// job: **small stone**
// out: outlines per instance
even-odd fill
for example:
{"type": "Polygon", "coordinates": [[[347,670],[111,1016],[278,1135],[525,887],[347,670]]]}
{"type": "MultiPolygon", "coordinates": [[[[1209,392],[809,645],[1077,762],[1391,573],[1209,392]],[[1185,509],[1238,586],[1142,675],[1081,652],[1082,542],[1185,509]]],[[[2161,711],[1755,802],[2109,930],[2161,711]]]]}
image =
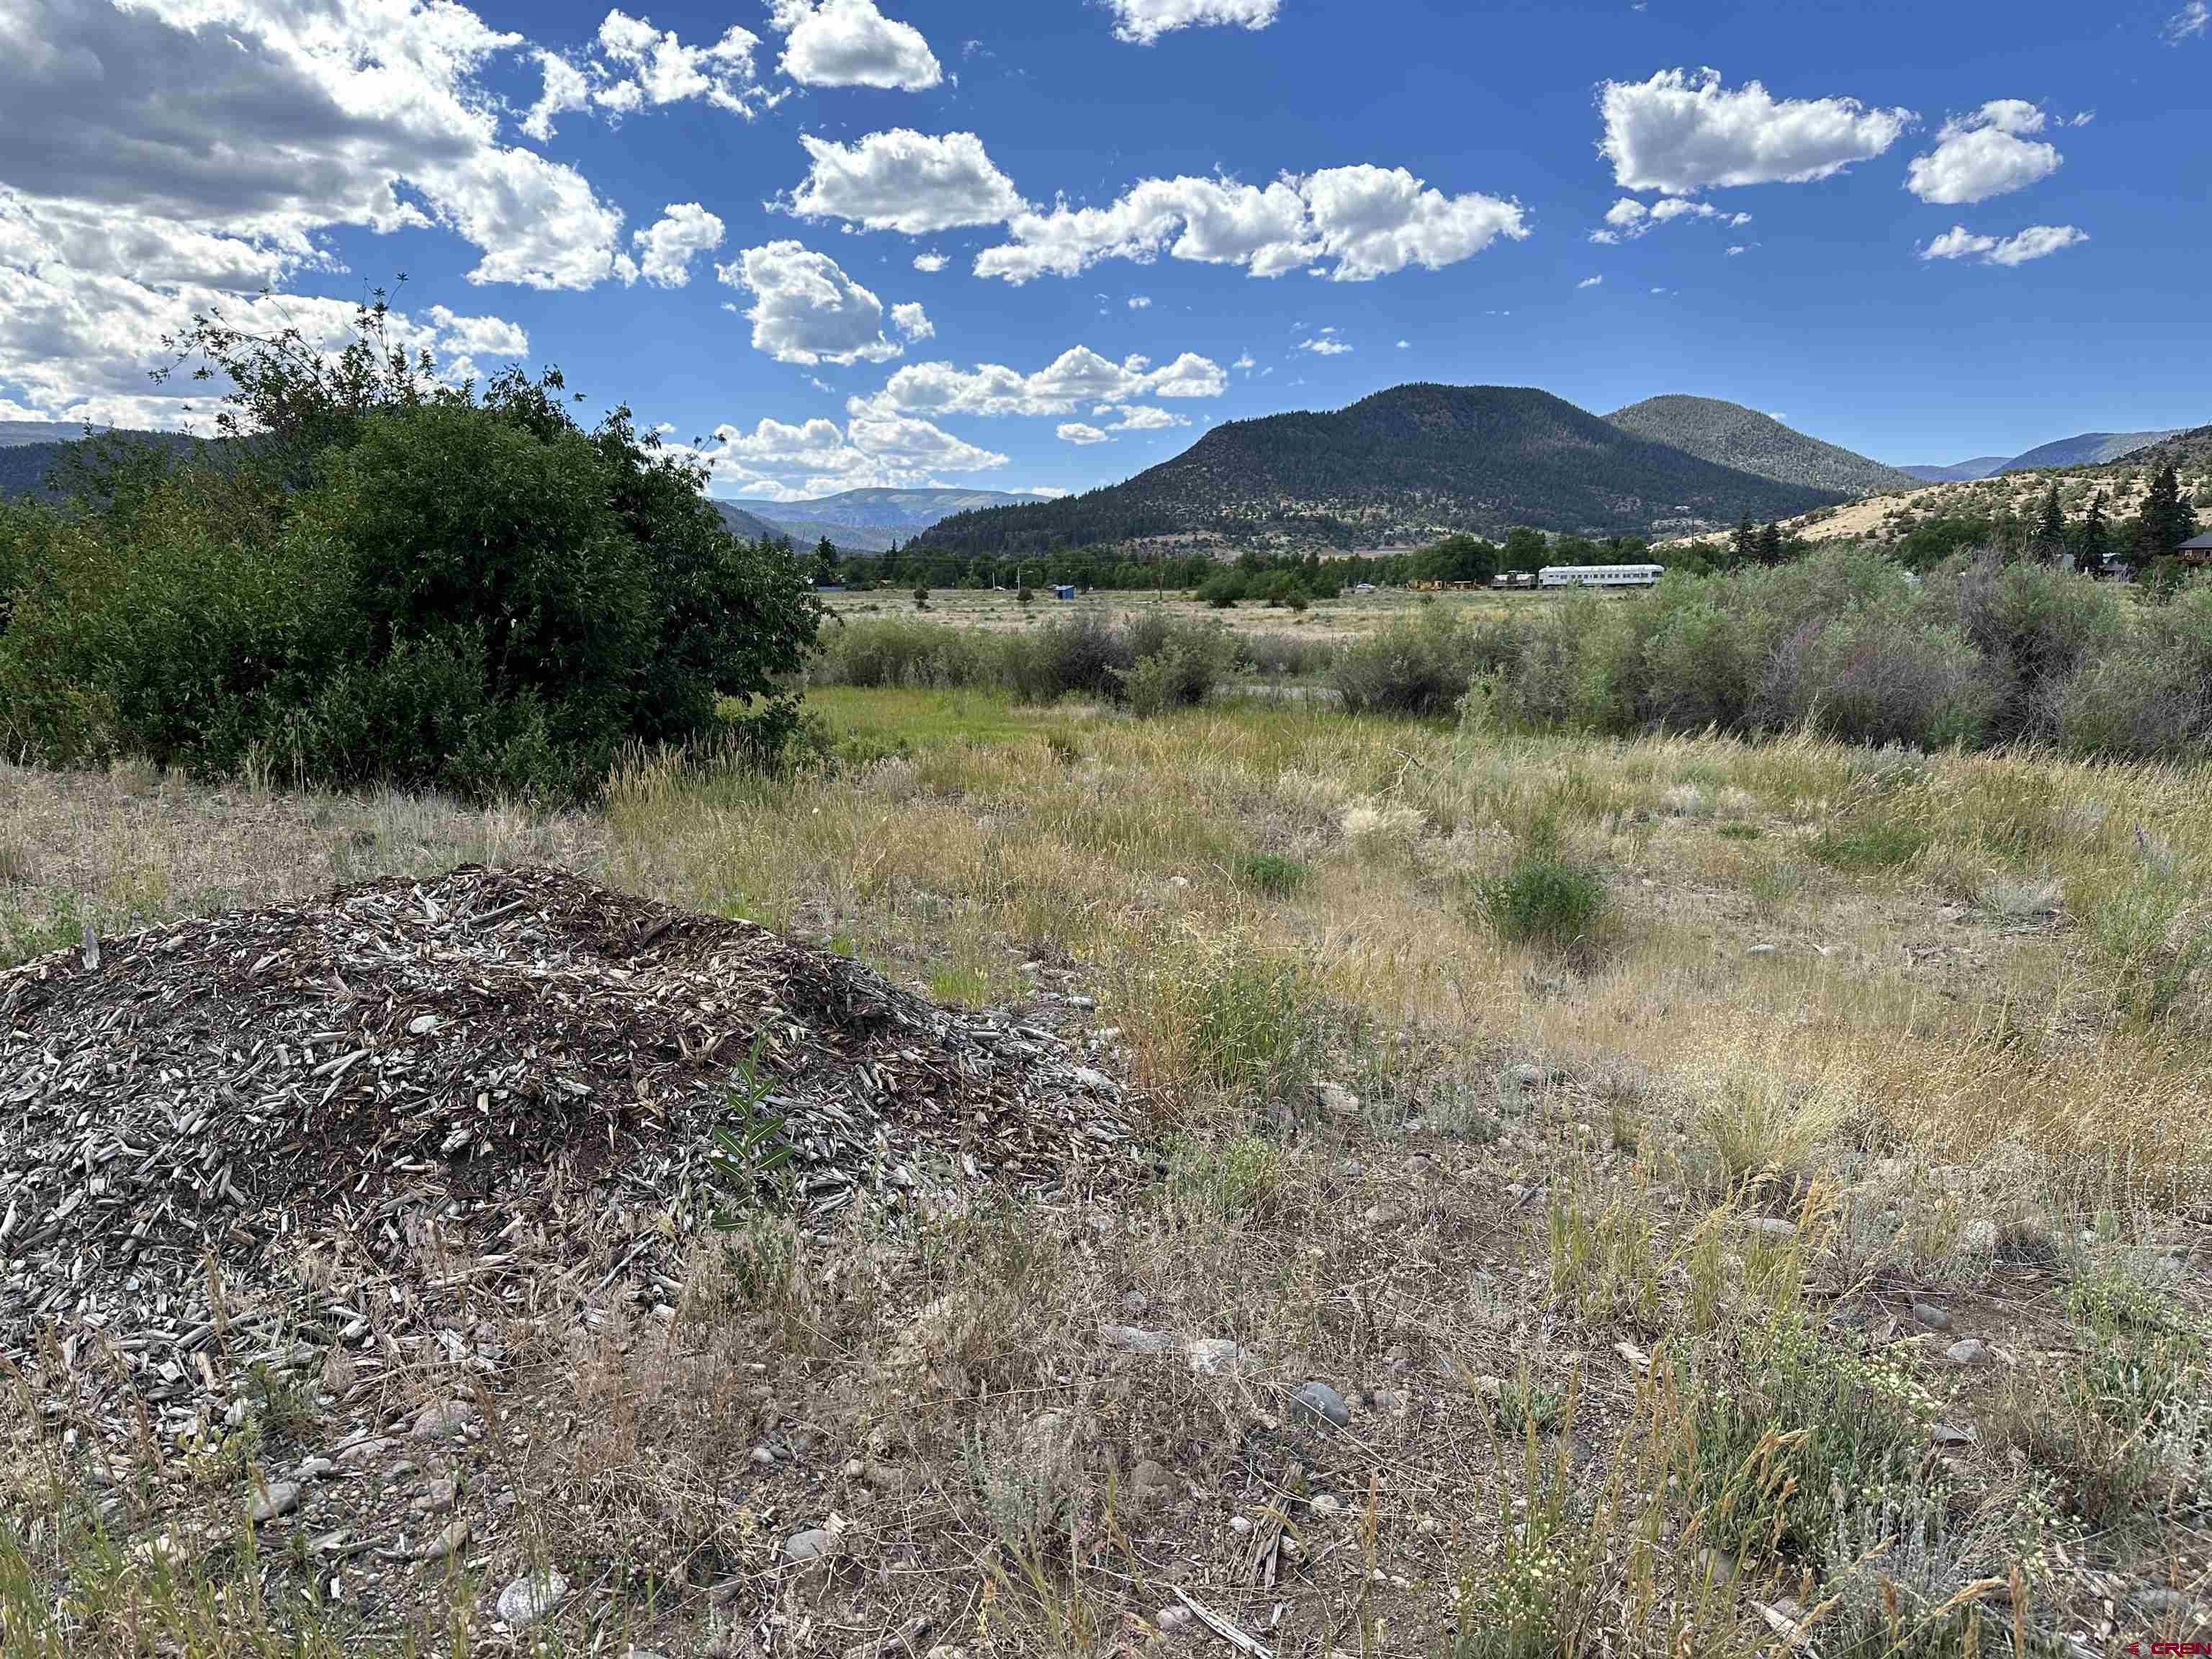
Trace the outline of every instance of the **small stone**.
{"type": "Polygon", "coordinates": [[[1375,1409],[1395,1416],[1403,1416],[1408,1412],[1410,1404],[1408,1397],[1402,1390],[1386,1388],[1372,1390],[1371,1402],[1375,1409]]]}
{"type": "Polygon", "coordinates": [[[461,1437],[475,1418],[466,1403],[458,1401],[434,1402],[426,1407],[415,1420],[412,1433],[416,1439],[428,1441],[453,1440],[461,1437]]]}
{"type": "Polygon", "coordinates": [[[256,1495],[251,1508],[251,1518],[256,1523],[263,1523],[289,1513],[297,1506],[300,1497],[300,1485],[291,1481],[278,1481],[269,1486],[264,1494],[256,1495]]]}
{"type": "Polygon", "coordinates": [[[1229,1524],[1232,1530],[1240,1535],[1248,1534],[1253,1530],[1253,1523],[1249,1517],[1241,1515],[1231,1517],[1229,1524]]]}
{"type": "Polygon", "coordinates": [[[321,1480],[334,1473],[337,1466],[331,1459],[319,1456],[311,1456],[304,1461],[289,1478],[302,1484],[321,1480]]]}
{"type": "Polygon", "coordinates": [[[1740,1563],[1735,1556],[1705,1548],[1698,1552],[1696,1559],[1699,1571],[1711,1583],[1720,1585],[1730,1584],[1737,1578],[1740,1570],[1740,1563]]]}
{"type": "Polygon", "coordinates": [[[870,1462],[866,1466],[863,1475],[866,1484],[874,1490],[890,1492],[902,1490],[908,1482],[904,1470],[877,1462],[870,1462]]]}
{"type": "Polygon", "coordinates": [[[843,1477],[849,1481],[858,1481],[866,1478],[866,1466],[860,1459],[851,1459],[843,1467],[843,1477]]]}
{"type": "Polygon", "coordinates": [[[2186,1615],[2191,1612],[2191,1603],[2185,1595],[2170,1587],[2156,1586],[2142,1586],[2133,1591],[2134,1600],[2154,1614],[2171,1613],[2186,1615]]]}
{"type": "Polygon", "coordinates": [[[835,1534],[824,1528],[811,1528],[793,1534],[787,1539],[782,1547],[782,1553],[787,1564],[801,1565],[822,1559],[835,1553],[837,1540],[835,1534]]]}
{"type": "Polygon", "coordinates": [[[1325,1382],[1310,1380],[1299,1389],[1297,1403],[1307,1415],[1340,1427],[1349,1425],[1350,1409],[1340,1394],[1325,1382]]]}
{"type": "Polygon", "coordinates": [[[1930,1442],[1938,1448],[1956,1448],[1972,1446],[1976,1441],[1975,1431],[1969,1425],[1956,1425],[1939,1420],[1930,1424],[1930,1442]]]}
{"type": "Polygon", "coordinates": [[[766,1467],[773,1466],[777,1460],[775,1453],[767,1445],[757,1445],[750,1450],[750,1461],[755,1466],[766,1467]]]}
{"type": "Polygon", "coordinates": [[[1248,1363],[1248,1357],[1238,1344],[1226,1339],[1199,1339],[1189,1344],[1187,1352],[1189,1367],[1195,1374],[1210,1375],[1241,1369],[1248,1363]]]}
{"type": "Polygon", "coordinates": [[[1159,1608],[1155,1615],[1154,1623],[1164,1634],[1174,1634],[1193,1623],[1193,1615],[1188,1609],[1180,1605],[1173,1605],[1159,1608]]]}
{"type": "Polygon", "coordinates": [[[1417,1532],[1423,1536],[1432,1537],[1437,1535],[1442,1530],[1441,1524],[1434,1516],[1423,1516],[1417,1527],[1417,1532]]]}
{"type": "Polygon", "coordinates": [[[1515,1077],[1517,1085],[1525,1089],[1532,1089],[1540,1085],[1543,1080],[1543,1074],[1540,1069],[1533,1065],[1524,1064],[1516,1067],[1515,1077]]]}
{"type": "Polygon", "coordinates": [[[350,1529],[340,1528],[319,1535],[310,1541],[308,1547],[311,1553],[317,1555],[329,1555],[340,1553],[348,1549],[354,1539],[350,1529]]]}
{"type": "Polygon", "coordinates": [[[1761,1217],[1754,1219],[1750,1223],[1752,1230],[1769,1243],[1781,1243],[1794,1237],[1798,1231],[1796,1224],[1783,1218],[1761,1217]]]}
{"type": "Polygon", "coordinates": [[[1100,1331],[1101,1340],[1108,1346],[1138,1353],[1158,1353],[1169,1351],[1174,1345],[1173,1339],[1164,1334],[1136,1327],[1109,1324],[1102,1326],[1100,1331]]]}
{"type": "Polygon", "coordinates": [[[464,1519],[456,1519],[432,1538],[416,1547],[413,1558],[421,1561],[443,1560],[457,1553],[465,1547],[471,1535],[471,1523],[464,1519]]]}
{"type": "Polygon", "coordinates": [[[1969,1338],[1953,1344],[1946,1351],[1947,1358],[1954,1365],[1968,1366],[1981,1361],[1986,1352],[1985,1346],[1980,1340],[1969,1338]]]}
{"type": "Polygon", "coordinates": [[[1311,1498],[1311,1506],[1317,1514],[1332,1515],[1339,1512],[1342,1508],[1341,1502],[1332,1494],[1322,1493],[1311,1498]]]}
{"type": "Polygon", "coordinates": [[[1932,1304],[1917,1302],[1912,1304],[1911,1314],[1922,1324],[1936,1330],[1948,1330],[1951,1324],[1951,1316],[1945,1309],[1932,1304]]]}
{"type": "Polygon", "coordinates": [[[1371,1206],[1364,1213],[1363,1219],[1370,1226],[1393,1225],[1403,1222],[1408,1213],[1403,1206],[1390,1202],[1384,1202],[1371,1206]]]}
{"type": "Polygon", "coordinates": [[[497,1617],[512,1629],[525,1629],[544,1619],[568,1592],[568,1582],[556,1571],[520,1577],[503,1588],[496,1601],[497,1617]]]}
{"type": "Polygon", "coordinates": [[[392,1464],[385,1472],[387,1480],[395,1483],[404,1480],[416,1473],[420,1466],[411,1459],[402,1459],[392,1464]]]}
{"type": "Polygon", "coordinates": [[[1759,957],[1770,956],[1776,953],[1778,947],[1771,943],[1760,943],[1748,947],[1744,953],[1747,957],[1759,957]]]}
{"type": "Polygon", "coordinates": [[[1149,1458],[1139,1462],[1131,1472],[1130,1486],[1140,1501],[1147,1502],[1171,1496],[1175,1491],[1176,1481],[1172,1473],[1158,1462],[1149,1458]]]}
{"type": "Polygon", "coordinates": [[[1347,1088],[1333,1082],[1318,1082],[1313,1085],[1316,1103],[1325,1115],[1338,1120],[1348,1120],[1358,1117],[1361,1104],[1358,1097],[1347,1088]]]}
{"type": "Polygon", "coordinates": [[[453,1480],[446,1479],[434,1481],[410,1504],[410,1510],[417,1513],[432,1513],[453,1508],[458,1498],[458,1483],[453,1480]]]}

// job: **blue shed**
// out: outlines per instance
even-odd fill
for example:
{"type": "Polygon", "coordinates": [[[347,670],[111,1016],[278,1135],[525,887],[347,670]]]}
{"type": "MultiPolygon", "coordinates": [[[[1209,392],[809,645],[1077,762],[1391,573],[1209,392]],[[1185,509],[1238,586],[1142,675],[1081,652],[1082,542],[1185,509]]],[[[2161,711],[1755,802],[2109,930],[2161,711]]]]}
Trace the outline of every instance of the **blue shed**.
{"type": "Polygon", "coordinates": [[[1073,600],[1076,597],[1078,589],[1073,585],[1055,585],[1053,590],[1054,598],[1060,600],[1073,600]]]}

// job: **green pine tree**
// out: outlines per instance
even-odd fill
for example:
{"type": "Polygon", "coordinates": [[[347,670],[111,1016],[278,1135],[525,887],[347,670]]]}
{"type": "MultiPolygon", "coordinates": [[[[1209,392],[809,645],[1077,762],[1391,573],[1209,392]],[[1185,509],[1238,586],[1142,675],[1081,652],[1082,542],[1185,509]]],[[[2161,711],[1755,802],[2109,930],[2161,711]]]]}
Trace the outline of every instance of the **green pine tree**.
{"type": "Polygon", "coordinates": [[[2197,534],[2197,520],[2191,505],[2181,498],[2177,468],[2169,461],[2154,475],[2136,524],[2136,555],[2144,562],[2172,556],[2182,544],[2197,534]]]}
{"type": "Polygon", "coordinates": [[[1761,565],[1774,566],[1783,562],[1784,551],[1784,539],[1778,522],[1770,520],[1758,534],[1756,556],[1761,565]]]}
{"type": "Polygon", "coordinates": [[[2082,527],[2076,553],[2076,568],[2082,573],[2096,578],[2103,574],[2108,551],[2108,535],[2105,513],[2105,495],[2100,489],[2092,495],[2082,527]]]}
{"type": "Polygon", "coordinates": [[[1745,513],[1735,532],[1732,549],[1735,560],[1739,564],[1750,562],[1756,557],[1758,533],[1749,514],[1745,513]]]}
{"type": "Polygon", "coordinates": [[[2058,485],[2054,481],[2049,487],[2043,503],[2037,527],[2034,544],[2037,558],[2043,562],[2054,562],[2057,558],[2065,538],[2064,517],[2061,507],[2058,485]]]}

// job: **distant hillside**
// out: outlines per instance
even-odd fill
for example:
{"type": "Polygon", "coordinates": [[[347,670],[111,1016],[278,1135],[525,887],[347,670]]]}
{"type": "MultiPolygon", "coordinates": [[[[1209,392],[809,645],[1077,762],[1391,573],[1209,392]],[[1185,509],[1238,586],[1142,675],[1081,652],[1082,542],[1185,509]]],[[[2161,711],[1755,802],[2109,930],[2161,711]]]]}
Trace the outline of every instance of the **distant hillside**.
{"type": "Polygon", "coordinates": [[[2212,424],[2171,434],[2138,450],[2130,452],[2119,459],[2130,466],[2154,469],[2172,462],[2185,473],[2212,471],[2212,424]]]}
{"type": "MultiPolygon", "coordinates": [[[[61,498],[50,482],[58,465],[83,442],[82,428],[71,428],[49,423],[9,422],[0,424],[0,433],[13,434],[40,425],[47,434],[67,433],[71,436],[39,440],[11,436],[0,437],[0,498],[32,498],[51,501],[61,498]]],[[[201,441],[177,433],[99,428],[99,435],[117,435],[149,443],[179,453],[201,441]]]]}
{"type": "Polygon", "coordinates": [[[851,490],[828,496],[779,503],[775,515],[780,523],[805,522],[895,532],[904,537],[952,514],[1002,506],[1026,504],[1048,499],[1030,492],[1012,493],[984,489],[873,488],[851,490]]]}
{"type": "Polygon", "coordinates": [[[727,501],[715,500],[711,502],[720,514],[731,533],[749,541],[785,538],[795,540],[785,529],[727,501]]]}
{"type": "Polygon", "coordinates": [[[1723,400],[1675,394],[1653,398],[1607,415],[1606,421],[1638,436],[1672,446],[1705,460],[1773,480],[1855,496],[1878,494],[1910,486],[1911,479],[1900,471],[1796,431],[1764,413],[1723,400]]]}
{"type": "Polygon", "coordinates": [[[2181,428],[2130,433],[2087,433],[2043,445],[2010,459],[2000,470],[2006,471],[2098,465],[2119,459],[2137,450],[2176,435],[2181,428]]]}
{"type": "Polygon", "coordinates": [[[1377,393],[1335,413],[1291,413],[1226,424],[1207,433],[1183,453],[1117,485],[1054,501],[953,515],[930,532],[929,542],[951,552],[1010,553],[1164,537],[1324,541],[1341,545],[1390,544],[1457,529],[1497,537],[1517,525],[1597,535],[1731,524],[1747,512],[1758,520],[1786,517],[1842,500],[1844,493],[1785,483],[1717,465],[1626,431],[1539,389],[1412,385],[1377,393]]]}
{"type": "MultiPolygon", "coordinates": [[[[0,447],[64,442],[84,436],[87,429],[82,423],[8,421],[0,422],[0,447]]],[[[95,434],[111,431],[112,428],[94,425],[89,430],[95,434]]]]}
{"type": "Polygon", "coordinates": [[[1947,465],[1914,464],[1903,465],[1895,470],[1925,483],[1972,481],[1993,476],[2007,465],[2009,457],[1986,456],[1947,465]]]}

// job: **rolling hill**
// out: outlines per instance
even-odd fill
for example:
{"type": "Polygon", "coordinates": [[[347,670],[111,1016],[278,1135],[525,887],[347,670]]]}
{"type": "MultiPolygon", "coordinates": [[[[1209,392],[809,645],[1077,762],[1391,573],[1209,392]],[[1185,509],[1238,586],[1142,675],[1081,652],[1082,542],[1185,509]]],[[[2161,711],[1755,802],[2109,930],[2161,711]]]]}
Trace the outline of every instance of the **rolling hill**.
{"type": "Polygon", "coordinates": [[[826,537],[844,553],[878,553],[913,538],[947,515],[1001,506],[1035,503],[1050,499],[1040,494],[945,488],[921,489],[868,488],[847,491],[829,496],[775,503],[772,513],[755,513],[718,501],[726,512],[739,510],[747,520],[772,526],[769,533],[788,538],[794,544],[810,547],[826,537]]]}
{"type": "Polygon", "coordinates": [[[2130,433],[2087,433],[2045,444],[2011,458],[2000,471],[2008,471],[2099,465],[2120,459],[2136,451],[2176,435],[2180,428],[2130,433]]]}
{"type": "Polygon", "coordinates": [[[1764,413],[1721,400],[1676,394],[1652,398],[1605,416],[1607,422],[1638,436],[1678,448],[1707,461],[1780,482],[1858,496],[1880,494],[1911,487],[1911,477],[1900,471],[1794,430],[1764,413]]]}
{"type": "Polygon", "coordinates": [[[2049,442],[2011,457],[1984,457],[1948,465],[1911,465],[1895,469],[1924,483],[1944,483],[1982,480],[2003,473],[2100,465],[2118,460],[2143,447],[2178,435],[2181,428],[2125,433],[2089,432],[2049,442]]]}
{"type": "Polygon", "coordinates": [[[2002,456],[1984,456],[1951,465],[1911,464],[1899,466],[1896,470],[1923,483],[1974,481],[1993,476],[2005,467],[2010,458],[2002,456]]]}
{"type": "MultiPolygon", "coordinates": [[[[48,423],[0,422],[0,499],[28,497],[49,501],[60,498],[49,482],[58,465],[83,441],[83,428],[48,423]],[[18,435],[42,429],[47,434],[68,434],[64,437],[18,435]]],[[[185,434],[170,432],[137,431],[96,428],[96,435],[117,435],[146,441],[174,453],[186,450],[202,441],[185,434]]]]}
{"type": "Polygon", "coordinates": [[[1414,384],[1376,393],[1340,411],[1289,413],[1228,423],[1206,434],[1185,453],[1124,483],[1060,501],[954,514],[935,527],[927,539],[947,551],[1000,554],[1155,538],[1215,539],[1244,546],[1261,541],[1382,544],[1460,530],[1499,537],[1516,525],[1597,535],[1732,524],[1745,513],[1760,520],[1789,516],[1844,500],[1843,492],[1782,483],[1716,464],[1626,431],[1539,389],[1414,384]]]}

